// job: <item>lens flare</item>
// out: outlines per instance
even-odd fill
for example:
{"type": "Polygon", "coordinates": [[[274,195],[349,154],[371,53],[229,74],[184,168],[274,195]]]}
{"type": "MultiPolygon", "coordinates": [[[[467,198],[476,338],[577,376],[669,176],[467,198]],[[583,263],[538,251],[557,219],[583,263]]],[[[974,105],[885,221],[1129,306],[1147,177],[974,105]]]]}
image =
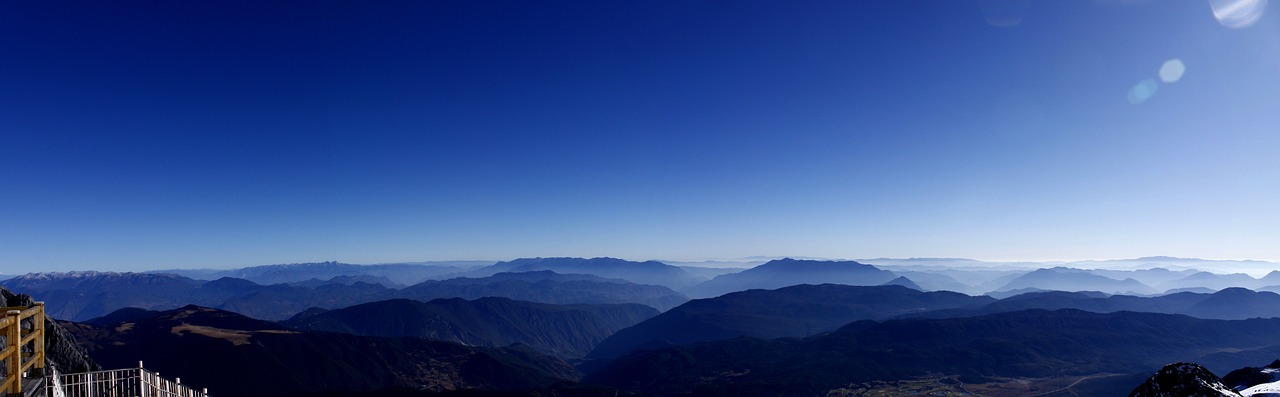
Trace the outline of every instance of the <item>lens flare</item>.
{"type": "Polygon", "coordinates": [[[1140,104],[1150,99],[1156,92],[1158,88],[1158,84],[1152,79],[1144,79],[1129,90],[1128,97],[1128,101],[1132,104],[1140,104]]]}
{"type": "Polygon", "coordinates": [[[1230,28],[1245,28],[1255,23],[1262,15],[1267,4],[1267,0],[1210,0],[1209,3],[1213,11],[1215,18],[1223,25],[1230,28]]]}
{"type": "Polygon", "coordinates": [[[1000,27],[1012,27],[1020,24],[1031,5],[1030,0],[979,0],[979,7],[985,19],[990,25],[1000,27]]]}
{"type": "Polygon", "coordinates": [[[1162,65],[1159,71],[1160,80],[1166,83],[1172,83],[1178,81],[1182,77],[1185,72],[1185,66],[1181,60],[1176,58],[1167,61],[1162,65]]]}

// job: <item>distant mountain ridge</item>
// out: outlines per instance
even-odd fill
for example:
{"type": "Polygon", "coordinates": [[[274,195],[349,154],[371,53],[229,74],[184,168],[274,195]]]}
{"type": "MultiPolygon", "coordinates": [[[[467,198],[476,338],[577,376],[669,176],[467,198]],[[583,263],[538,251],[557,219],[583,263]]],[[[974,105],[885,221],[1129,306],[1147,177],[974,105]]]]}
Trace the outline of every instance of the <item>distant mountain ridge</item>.
{"type": "Polygon", "coordinates": [[[547,303],[615,304],[639,303],[665,310],[687,301],[687,297],[661,286],[636,284],[622,280],[611,280],[589,275],[563,275],[545,271],[525,274],[503,274],[477,279],[432,280],[398,290],[341,275],[336,282],[262,285],[243,279],[225,278],[209,281],[196,280],[173,274],[94,272],[56,273],[35,273],[0,281],[0,285],[37,294],[46,301],[48,314],[55,318],[81,321],[103,316],[121,308],[132,307],[153,310],[167,310],[191,304],[224,309],[266,320],[285,320],[299,312],[315,307],[334,309],[370,302],[398,298],[407,298],[427,301],[438,298],[460,297],[470,299],[492,296],[547,303]]]}
{"type": "Polygon", "coordinates": [[[694,300],[636,325],[622,330],[604,340],[588,357],[597,359],[616,357],[637,348],[665,344],[685,344],[742,337],[770,338],[789,337],[804,337],[832,330],[856,320],[880,320],[908,313],[939,309],[977,306],[995,301],[988,297],[974,297],[952,292],[923,292],[898,285],[876,286],[855,286],[831,284],[790,286],[774,290],[750,290],[726,294],[718,297],[694,300]]]}
{"type": "Polygon", "coordinates": [[[443,280],[430,280],[400,290],[397,296],[424,301],[454,297],[473,299],[485,297],[501,297],[536,302],[562,304],[605,304],[638,303],[662,310],[666,310],[688,301],[687,297],[664,286],[635,284],[623,279],[607,279],[599,276],[584,274],[562,274],[547,270],[516,273],[498,273],[485,277],[470,278],[462,277],[443,280]]]}
{"type": "Polygon", "coordinates": [[[699,283],[702,280],[691,275],[681,268],[656,261],[637,262],[605,257],[583,258],[555,257],[553,258],[522,258],[504,262],[462,273],[451,275],[459,277],[485,277],[500,273],[513,273],[548,270],[563,274],[588,274],[607,278],[622,279],[638,284],[659,285],[676,290],[699,283]]]}
{"type": "Polygon", "coordinates": [[[46,303],[46,314],[58,319],[86,319],[101,316],[123,307],[158,308],[173,308],[189,303],[192,290],[202,283],[189,278],[170,274],[125,273],[89,271],[84,272],[52,273],[32,273],[4,280],[0,284],[10,289],[22,291],[37,296],[46,303]]]}
{"type": "Polygon", "coordinates": [[[384,277],[399,285],[411,285],[436,276],[464,271],[473,268],[490,265],[495,262],[487,261],[459,261],[404,263],[359,265],[328,261],[322,262],[265,265],[223,270],[205,269],[175,269],[151,271],[147,273],[162,273],[175,274],[199,280],[211,280],[228,277],[249,280],[262,285],[303,282],[312,279],[327,280],[341,276],[363,276],[384,277]]]}
{"type": "MultiPolygon", "coordinates": [[[[229,276],[206,281],[173,274],[96,272],[34,273],[0,281],[0,285],[40,294],[55,318],[82,320],[100,316],[127,306],[163,311],[191,303],[231,310],[261,319],[282,320],[309,308],[334,309],[361,303],[398,298],[425,300],[447,297],[477,298],[491,295],[547,303],[642,303],[665,311],[689,299],[668,286],[684,285],[680,290],[695,297],[709,297],[746,289],[770,289],[802,284],[837,283],[852,285],[880,285],[906,276],[898,282],[926,290],[949,290],[1002,297],[1035,290],[1090,290],[1126,294],[1156,295],[1165,290],[1207,292],[1236,286],[1280,292],[1280,270],[1256,279],[1245,274],[1218,274],[1187,269],[1186,264],[1219,264],[1225,262],[1182,258],[1150,257],[1131,260],[1070,263],[1110,264],[1116,269],[1075,269],[1060,267],[1032,270],[1001,270],[990,267],[991,263],[954,258],[875,259],[902,273],[852,261],[777,259],[746,270],[727,269],[689,270],[655,261],[637,262],[611,258],[523,258],[461,272],[437,274],[429,278],[453,277],[448,280],[434,279],[411,285],[395,281],[423,277],[425,268],[434,273],[453,269],[444,263],[416,264],[354,265],[335,262],[260,266],[233,270],[265,282],[292,280],[284,283],[264,284],[229,276]],[[569,278],[544,274],[579,270],[598,278],[569,278]],[[1136,269],[1137,265],[1162,267],[1136,269]],[[956,268],[939,267],[946,264],[963,267],[956,268]]],[[[191,270],[204,278],[222,271],[191,270]]],[[[1248,261],[1248,265],[1262,265],[1270,262],[1248,261]]]]}
{"type": "Polygon", "coordinates": [[[722,275],[682,291],[693,297],[713,297],[727,293],[752,289],[773,289],[802,284],[841,284],[863,286],[869,286],[885,284],[897,278],[897,274],[871,266],[852,261],[827,261],[799,260],[788,258],[770,261],[764,264],[736,273],[722,275]]]}
{"type": "Polygon", "coordinates": [[[1086,292],[1043,291],[1026,293],[998,300],[980,307],[948,309],[908,314],[903,317],[938,318],[947,318],[990,314],[1033,309],[1055,310],[1062,309],[1073,309],[1099,313],[1109,313],[1123,311],[1185,315],[1206,319],[1235,320],[1280,317],[1280,294],[1269,292],[1258,292],[1241,288],[1231,288],[1211,293],[1184,292],[1160,296],[1144,297],[1121,295],[1109,295],[1086,292]]]}
{"type": "Polygon", "coordinates": [[[1131,278],[1119,280],[1095,274],[1090,271],[1063,267],[1053,267],[1055,268],[1039,269],[1015,278],[995,291],[1003,291],[1032,288],[1044,290],[1071,291],[1099,291],[1114,294],[1142,295],[1156,293],[1155,289],[1131,278]]]}

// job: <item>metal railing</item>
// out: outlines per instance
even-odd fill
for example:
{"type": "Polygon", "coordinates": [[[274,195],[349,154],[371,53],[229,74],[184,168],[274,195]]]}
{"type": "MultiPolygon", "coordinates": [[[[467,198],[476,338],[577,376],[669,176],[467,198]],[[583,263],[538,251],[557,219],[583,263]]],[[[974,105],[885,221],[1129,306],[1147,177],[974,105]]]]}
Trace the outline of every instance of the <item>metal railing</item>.
{"type": "Polygon", "coordinates": [[[8,307],[0,308],[6,314],[0,320],[0,333],[5,337],[5,347],[0,352],[0,360],[4,361],[4,378],[0,386],[0,394],[22,394],[24,374],[34,367],[42,371],[45,365],[44,338],[45,315],[43,302],[37,302],[29,307],[8,307]]]}
{"type": "MultiPolygon", "coordinates": [[[[140,361],[138,368],[67,374],[45,374],[45,314],[43,301],[28,307],[4,307],[0,309],[5,315],[0,318],[0,334],[4,339],[4,346],[0,353],[0,361],[4,362],[3,378],[0,382],[0,395],[24,395],[24,379],[29,370],[36,368],[41,376],[49,375],[44,383],[44,391],[47,396],[66,397],[207,397],[207,389],[196,390],[181,384],[180,378],[171,381],[143,368],[140,361]]],[[[32,383],[33,391],[39,391],[39,383],[32,383]]]]}
{"type": "Polygon", "coordinates": [[[142,368],[142,363],[138,362],[140,367],[136,368],[56,375],[48,385],[48,396],[69,397],[207,397],[207,389],[196,390],[181,384],[180,378],[172,381],[161,377],[159,373],[155,373],[142,368]]]}

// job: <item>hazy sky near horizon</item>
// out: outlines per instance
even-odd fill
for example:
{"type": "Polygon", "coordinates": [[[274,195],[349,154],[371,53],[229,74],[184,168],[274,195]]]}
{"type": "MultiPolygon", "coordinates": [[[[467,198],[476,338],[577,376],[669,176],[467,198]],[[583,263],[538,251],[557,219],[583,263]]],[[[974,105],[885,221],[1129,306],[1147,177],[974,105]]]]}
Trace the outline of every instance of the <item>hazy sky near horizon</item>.
{"type": "Polygon", "coordinates": [[[362,263],[427,260],[568,256],[690,260],[768,255],[831,257],[962,257],[992,260],[1108,259],[1154,255],[1280,261],[1280,11],[1263,1],[936,1],[687,1],[163,2],[0,2],[0,273],[73,269],[128,270],[183,267],[222,267],[329,260],[362,263]]]}

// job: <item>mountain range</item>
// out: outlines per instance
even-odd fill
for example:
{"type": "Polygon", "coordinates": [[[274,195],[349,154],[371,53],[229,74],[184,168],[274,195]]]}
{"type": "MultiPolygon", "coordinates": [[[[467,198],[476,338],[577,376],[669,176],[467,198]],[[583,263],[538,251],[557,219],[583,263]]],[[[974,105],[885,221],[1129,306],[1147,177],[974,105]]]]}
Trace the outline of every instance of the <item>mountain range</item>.
{"type": "Polygon", "coordinates": [[[1090,271],[1060,267],[1039,269],[1013,279],[995,291],[1005,291],[1025,289],[1032,289],[1064,291],[1096,291],[1114,294],[1140,295],[1153,294],[1156,290],[1132,278],[1119,280],[1095,274],[1090,271]]]}
{"type": "Polygon", "coordinates": [[[1061,266],[1032,269],[937,268],[917,262],[886,265],[897,272],[858,262],[776,258],[750,269],[698,272],[655,262],[635,262],[606,258],[531,258],[469,268],[405,286],[384,274],[340,274],[352,264],[288,265],[258,269],[257,277],[283,273],[269,286],[232,276],[206,280],[171,274],[87,272],[25,275],[1,282],[41,296],[53,317],[73,317],[81,323],[64,322],[64,346],[74,336],[92,359],[109,367],[132,366],[143,356],[150,368],[178,374],[192,384],[206,380],[214,390],[245,391],[195,374],[217,371],[212,364],[187,363],[182,357],[210,357],[209,362],[267,361],[250,366],[257,373],[283,373],[276,386],[252,384],[261,395],[349,394],[370,396],[457,393],[464,395],[609,395],[623,393],[670,395],[803,395],[855,392],[868,383],[939,377],[977,386],[1005,382],[1059,383],[1076,393],[1111,395],[1128,391],[1155,367],[1174,361],[1197,361],[1209,368],[1234,368],[1280,354],[1280,346],[1267,337],[1280,330],[1280,294],[1234,287],[1240,283],[1264,289],[1280,275],[1219,274],[1178,267],[1089,269],[1061,266]],[[988,295],[926,290],[939,284],[988,291],[988,295]],[[665,285],[637,284],[637,279],[674,286],[700,299],[693,300],[665,285]],[[288,370],[322,362],[315,374],[288,370]],[[303,277],[310,266],[330,278],[303,277]],[[1178,286],[1182,292],[1161,292],[1162,286],[1178,286]]]}
{"type": "Polygon", "coordinates": [[[830,331],[857,320],[880,320],[909,313],[947,308],[974,307],[993,302],[990,297],[974,297],[952,292],[923,292],[901,286],[858,286],[822,284],[793,286],[772,290],[757,289],[731,293],[712,298],[694,300],[623,330],[605,339],[588,357],[597,359],[612,358],[638,348],[668,345],[685,345],[697,342],[729,339],[737,337],[773,338],[790,337],[804,337],[830,331]]]}
{"type": "Polygon", "coordinates": [[[247,397],[373,391],[399,389],[438,391],[469,389],[496,390],[524,390],[545,388],[560,382],[576,380],[581,375],[568,363],[521,346],[490,348],[417,338],[370,337],[336,333],[292,330],[277,324],[253,319],[235,313],[192,305],[172,310],[150,313],[112,324],[93,325],[67,322],[62,323],[99,363],[108,368],[131,368],[142,360],[148,368],[161,373],[181,376],[185,384],[209,388],[211,394],[247,397]]]}
{"type": "Polygon", "coordinates": [[[264,265],[232,269],[174,269],[149,271],[149,273],[175,274],[198,280],[214,280],[227,277],[243,279],[265,285],[304,282],[311,280],[327,280],[341,276],[367,276],[384,278],[397,285],[411,285],[435,277],[447,274],[460,272],[479,267],[493,265],[493,261],[446,261],[360,265],[330,261],[324,262],[264,265]]]}
{"type": "Polygon", "coordinates": [[[588,304],[639,303],[662,310],[666,310],[688,301],[687,297],[664,286],[637,284],[621,279],[612,279],[586,274],[562,274],[549,270],[540,270],[515,273],[505,272],[477,278],[461,277],[444,280],[430,280],[402,289],[397,296],[424,301],[440,298],[458,297],[468,299],[494,296],[545,303],[567,304],[580,303],[588,304]]]}
{"type": "Polygon", "coordinates": [[[862,286],[882,285],[900,277],[894,273],[871,266],[852,261],[821,261],[784,258],[770,261],[764,264],[736,273],[720,275],[708,281],[683,290],[688,295],[694,297],[713,297],[732,292],[754,289],[771,289],[804,284],[840,284],[862,286]]]}
{"type": "Polygon", "coordinates": [[[1206,320],[1177,315],[1124,312],[1103,314],[1072,310],[1030,310],[974,317],[853,322],[834,331],[800,339],[765,339],[744,338],[634,351],[588,374],[584,381],[655,394],[680,395],[807,396],[851,384],[879,379],[910,379],[931,374],[956,374],[967,383],[981,383],[993,377],[1039,377],[1109,373],[1134,373],[1169,362],[1188,361],[1214,352],[1275,344],[1273,336],[1280,331],[1280,319],[1206,320]]]}
{"type": "Polygon", "coordinates": [[[970,296],[949,292],[922,292],[896,286],[864,287],[826,284],[793,286],[774,290],[748,290],[690,302],[614,334],[599,345],[588,358],[601,359],[616,357],[632,350],[728,339],[742,336],[759,338],[804,337],[831,330],[858,320],[881,320],[893,318],[959,318],[1035,309],[1053,310],[1073,309],[1099,313],[1110,313],[1124,311],[1188,315],[1196,318],[1233,320],[1280,317],[1280,295],[1237,288],[1228,289],[1208,294],[1187,292],[1153,297],[1141,297],[1058,291],[1027,293],[999,300],[986,296],[970,296]]]}
{"type": "Polygon", "coordinates": [[[668,309],[686,301],[686,297],[663,286],[634,284],[626,281],[586,275],[563,275],[548,271],[523,274],[499,274],[477,279],[459,278],[439,281],[433,280],[400,289],[389,288],[384,285],[351,280],[346,276],[337,276],[332,282],[313,284],[309,283],[261,285],[244,279],[228,278],[204,281],[171,274],[153,273],[78,272],[64,273],[31,273],[0,282],[4,286],[39,296],[46,301],[48,314],[55,318],[80,321],[102,316],[122,308],[133,307],[154,310],[166,310],[192,304],[225,309],[263,320],[284,320],[310,308],[335,309],[363,303],[399,298],[423,300],[453,297],[472,299],[493,296],[547,303],[639,303],[662,309],[668,309]]]}
{"type": "Polygon", "coordinates": [[[1230,288],[1211,293],[1184,292],[1159,296],[1145,297],[1079,292],[1043,291],[1025,293],[998,300],[979,307],[958,308],[906,314],[902,317],[947,318],[980,315],[1031,309],[1076,309],[1099,313],[1126,311],[1173,314],[1181,314],[1204,319],[1240,319],[1280,317],[1280,295],[1272,292],[1258,292],[1241,288],[1230,288]]]}
{"type": "Polygon", "coordinates": [[[486,277],[501,273],[515,273],[547,270],[563,274],[586,274],[615,279],[623,279],[637,284],[660,285],[676,290],[700,283],[705,280],[691,275],[682,268],[655,261],[638,262],[606,257],[590,258],[560,258],[523,258],[498,263],[466,272],[453,274],[453,276],[470,277],[486,277]]]}
{"type": "Polygon", "coordinates": [[[609,335],[659,314],[654,308],[637,304],[590,305],[557,305],[517,301],[509,299],[488,297],[472,300],[457,298],[439,299],[428,302],[400,299],[367,303],[305,316],[300,316],[281,323],[290,329],[335,332],[358,335],[388,337],[415,337],[455,342],[470,346],[500,347],[519,344],[566,359],[583,357],[609,335]]]}

